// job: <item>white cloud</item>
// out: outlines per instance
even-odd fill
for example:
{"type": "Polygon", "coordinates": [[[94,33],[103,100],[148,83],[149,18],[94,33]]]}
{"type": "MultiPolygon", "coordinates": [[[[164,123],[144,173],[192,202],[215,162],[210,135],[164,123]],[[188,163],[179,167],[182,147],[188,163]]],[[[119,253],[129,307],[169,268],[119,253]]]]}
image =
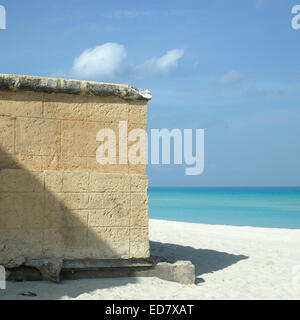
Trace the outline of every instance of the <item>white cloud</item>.
{"type": "Polygon", "coordinates": [[[126,50],[124,46],[116,43],[105,43],[105,44],[98,46],[93,49],[87,49],[78,57],[74,61],[73,67],[71,71],[71,75],[77,78],[81,78],[93,80],[100,80],[104,81],[111,80],[115,79],[123,70],[125,66],[126,62],[127,56],[126,50]]]}
{"type": "Polygon", "coordinates": [[[176,49],[169,51],[164,55],[162,57],[149,59],[150,60],[145,61],[143,65],[137,66],[137,71],[138,73],[143,75],[148,74],[155,74],[168,75],[176,69],[178,65],[179,60],[183,57],[184,53],[184,50],[179,49],[176,49]]]}
{"type": "Polygon", "coordinates": [[[118,78],[122,78],[130,76],[168,75],[176,69],[179,61],[184,56],[184,50],[176,49],[169,51],[164,55],[162,57],[150,59],[139,65],[130,64],[127,59],[127,53],[125,47],[117,43],[105,43],[105,44],[98,46],[93,49],[87,49],[78,57],[74,61],[73,67],[70,72],[71,76],[80,79],[103,81],[109,81],[118,78]]]}
{"type": "Polygon", "coordinates": [[[230,84],[234,83],[239,82],[245,78],[245,75],[239,72],[235,71],[231,71],[221,77],[218,81],[219,83],[224,84],[230,84]]]}

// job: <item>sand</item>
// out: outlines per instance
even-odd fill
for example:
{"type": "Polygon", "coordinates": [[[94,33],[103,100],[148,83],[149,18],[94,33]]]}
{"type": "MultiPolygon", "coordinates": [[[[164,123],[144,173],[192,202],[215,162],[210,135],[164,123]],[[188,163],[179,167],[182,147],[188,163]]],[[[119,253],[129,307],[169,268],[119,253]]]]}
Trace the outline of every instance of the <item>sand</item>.
{"type": "Polygon", "coordinates": [[[190,260],[195,264],[197,280],[195,285],[187,286],[154,278],[129,278],[107,279],[95,279],[71,281],[62,281],[59,285],[45,282],[7,283],[7,290],[0,290],[0,300],[7,299],[98,299],[102,300],[127,299],[238,299],[300,299],[300,230],[278,229],[207,225],[156,220],[150,220],[151,254],[174,260],[190,260]],[[24,297],[17,294],[29,291],[36,293],[37,297],[24,297]],[[298,281],[293,271],[299,265],[298,281]]]}

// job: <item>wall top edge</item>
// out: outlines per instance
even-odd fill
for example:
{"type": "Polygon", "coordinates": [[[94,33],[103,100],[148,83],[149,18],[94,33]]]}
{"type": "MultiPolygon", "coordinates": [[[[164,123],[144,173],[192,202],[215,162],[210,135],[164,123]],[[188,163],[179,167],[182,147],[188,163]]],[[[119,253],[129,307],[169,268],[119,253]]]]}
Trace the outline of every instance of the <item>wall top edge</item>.
{"type": "Polygon", "coordinates": [[[126,100],[151,100],[152,96],[149,90],[145,89],[140,89],[127,85],[97,82],[66,79],[51,78],[20,75],[0,74],[0,90],[5,91],[16,91],[14,92],[26,91],[52,93],[61,93],[85,96],[116,97],[126,100]]]}

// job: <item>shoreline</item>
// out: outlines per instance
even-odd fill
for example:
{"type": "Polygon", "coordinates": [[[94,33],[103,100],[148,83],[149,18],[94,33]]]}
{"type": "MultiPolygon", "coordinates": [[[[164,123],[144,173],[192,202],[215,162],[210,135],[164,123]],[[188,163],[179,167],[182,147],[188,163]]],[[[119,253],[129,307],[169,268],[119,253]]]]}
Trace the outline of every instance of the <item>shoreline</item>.
{"type": "Polygon", "coordinates": [[[152,218],[148,219],[151,221],[166,222],[171,222],[187,224],[194,224],[199,225],[205,227],[205,226],[216,227],[243,228],[263,229],[268,230],[270,229],[273,230],[300,231],[300,228],[286,228],[270,227],[266,227],[242,225],[236,225],[214,224],[210,224],[195,222],[181,221],[175,220],[161,219],[152,218]]]}

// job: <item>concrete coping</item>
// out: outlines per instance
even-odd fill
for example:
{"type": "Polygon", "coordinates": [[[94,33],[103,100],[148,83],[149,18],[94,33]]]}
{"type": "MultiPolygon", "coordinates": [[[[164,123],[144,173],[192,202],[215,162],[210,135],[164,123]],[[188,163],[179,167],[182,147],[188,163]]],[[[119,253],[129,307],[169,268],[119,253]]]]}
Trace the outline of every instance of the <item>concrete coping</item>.
{"type": "Polygon", "coordinates": [[[125,85],[107,83],[88,81],[52,78],[28,76],[13,75],[5,74],[0,74],[0,90],[5,91],[27,91],[51,93],[60,93],[85,96],[89,96],[112,97],[110,96],[118,97],[125,100],[151,100],[152,96],[149,90],[145,89],[139,89],[131,86],[125,85]]]}

